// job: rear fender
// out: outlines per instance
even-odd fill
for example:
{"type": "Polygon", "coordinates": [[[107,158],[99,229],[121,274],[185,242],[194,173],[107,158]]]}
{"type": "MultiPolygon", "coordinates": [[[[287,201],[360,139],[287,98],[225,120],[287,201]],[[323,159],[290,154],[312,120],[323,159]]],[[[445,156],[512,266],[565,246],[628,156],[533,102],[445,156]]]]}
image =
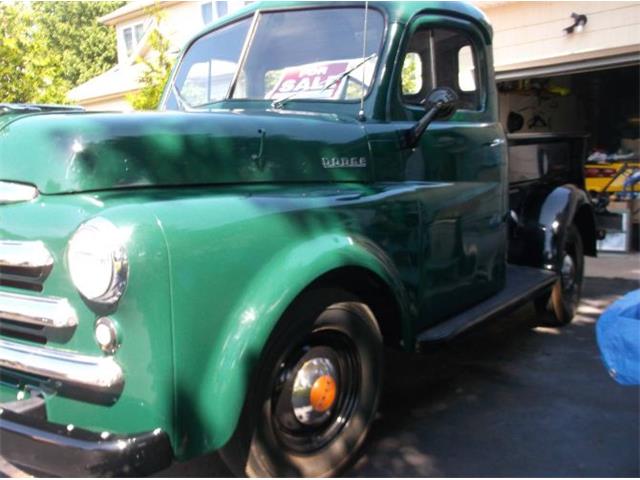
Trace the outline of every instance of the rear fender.
{"type": "Polygon", "coordinates": [[[587,212],[581,215],[591,218],[591,222],[585,221],[580,232],[585,242],[585,251],[595,253],[595,245],[590,244],[595,241],[595,231],[589,231],[593,226],[593,213],[590,201],[586,193],[574,185],[566,184],[551,191],[544,199],[540,207],[537,223],[542,232],[541,238],[542,242],[538,246],[540,254],[541,267],[551,270],[556,270],[560,267],[561,256],[569,227],[574,221],[578,212],[587,212]]]}

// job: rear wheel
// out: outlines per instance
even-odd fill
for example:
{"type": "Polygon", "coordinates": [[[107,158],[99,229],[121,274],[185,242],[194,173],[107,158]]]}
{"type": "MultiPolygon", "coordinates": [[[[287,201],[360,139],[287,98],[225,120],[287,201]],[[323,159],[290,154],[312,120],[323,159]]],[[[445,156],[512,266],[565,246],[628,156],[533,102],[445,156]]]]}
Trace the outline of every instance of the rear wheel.
{"type": "Polygon", "coordinates": [[[251,387],[240,423],[234,436],[222,452],[223,458],[235,474],[255,476],[335,476],[355,458],[376,412],[381,385],[382,359],[382,344],[380,332],[370,310],[347,292],[330,289],[319,289],[303,295],[285,315],[268,343],[261,361],[255,385],[251,387]]]}
{"type": "Polygon", "coordinates": [[[584,259],[582,239],[576,227],[572,224],[568,230],[561,261],[559,278],[554,285],[550,295],[538,300],[537,305],[539,311],[546,314],[546,323],[558,326],[570,323],[576,314],[581,295],[584,272],[584,259]]]}

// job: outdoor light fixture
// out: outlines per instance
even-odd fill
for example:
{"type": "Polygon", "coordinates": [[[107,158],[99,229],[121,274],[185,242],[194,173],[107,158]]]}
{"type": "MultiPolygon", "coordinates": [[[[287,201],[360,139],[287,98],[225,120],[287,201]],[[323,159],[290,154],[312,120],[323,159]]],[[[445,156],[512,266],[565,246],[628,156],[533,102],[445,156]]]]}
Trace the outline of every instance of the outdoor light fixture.
{"type": "Polygon", "coordinates": [[[586,24],[588,20],[586,15],[582,14],[572,13],[571,17],[575,22],[571,25],[563,29],[567,34],[571,34],[575,32],[581,32],[586,24]]]}

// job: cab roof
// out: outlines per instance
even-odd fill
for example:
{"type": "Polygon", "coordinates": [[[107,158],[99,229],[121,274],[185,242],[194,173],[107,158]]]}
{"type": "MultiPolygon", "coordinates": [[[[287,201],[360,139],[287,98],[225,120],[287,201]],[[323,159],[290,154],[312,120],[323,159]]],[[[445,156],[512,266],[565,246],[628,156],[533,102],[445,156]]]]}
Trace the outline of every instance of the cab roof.
{"type": "MultiPolygon", "coordinates": [[[[368,3],[370,8],[375,8],[384,12],[389,24],[397,23],[406,24],[418,13],[427,13],[435,15],[445,15],[462,17],[475,23],[484,33],[487,43],[491,42],[493,31],[488,19],[482,11],[468,2],[452,1],[372,1],[368,3]]],[[[202,35],[236,19],[244,17],[257,10],[275,10],[341,7],[363,7],[365,2],[323,1],[275,1],[270,0],[255,2],[209,25],[193,38],[197,38],[202,35]]]]}

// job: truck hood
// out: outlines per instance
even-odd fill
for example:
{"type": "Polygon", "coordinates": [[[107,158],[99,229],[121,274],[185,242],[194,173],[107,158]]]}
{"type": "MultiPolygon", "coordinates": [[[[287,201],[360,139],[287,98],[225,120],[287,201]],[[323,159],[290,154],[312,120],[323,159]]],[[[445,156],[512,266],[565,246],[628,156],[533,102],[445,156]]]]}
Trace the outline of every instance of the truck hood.
{"type": "Polygon", "coordinates": [[[367,181],[370,175],[368,146],[363,126],[354,120],[333,115],[295,112],[234,110],[202,113],[156,112],[124,114],[120,113],[46,112],[15,116],[0,125],[0,180],[34,184],[42,194],[53,194],[137,187],[202,185],[226,183],[320,181],[367,181]]]}

